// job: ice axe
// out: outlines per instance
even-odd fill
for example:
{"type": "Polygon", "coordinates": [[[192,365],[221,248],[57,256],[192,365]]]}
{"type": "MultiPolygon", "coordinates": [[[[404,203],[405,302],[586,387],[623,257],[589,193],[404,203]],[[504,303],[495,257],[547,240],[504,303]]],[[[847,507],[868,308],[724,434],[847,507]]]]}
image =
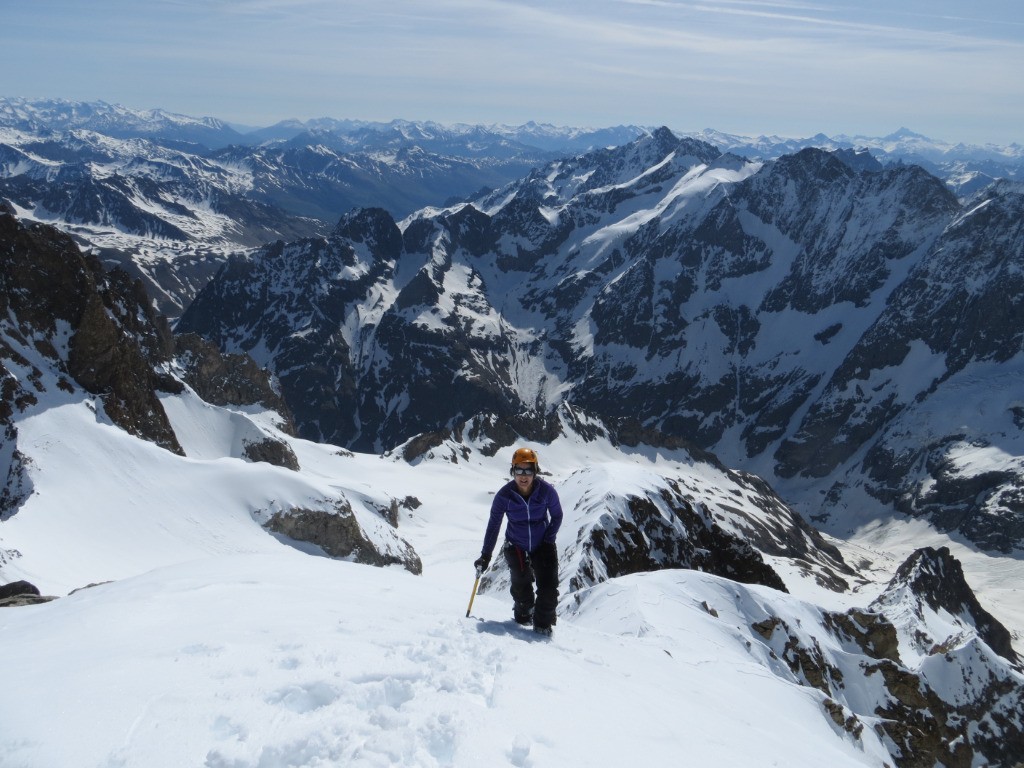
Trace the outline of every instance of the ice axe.
{"type": "Polygon", "coordinates": [[[476,569],[476,576],[466,614],[466,617],[469,617],[482,573],[482,569],[478,567],[476,569]]]}

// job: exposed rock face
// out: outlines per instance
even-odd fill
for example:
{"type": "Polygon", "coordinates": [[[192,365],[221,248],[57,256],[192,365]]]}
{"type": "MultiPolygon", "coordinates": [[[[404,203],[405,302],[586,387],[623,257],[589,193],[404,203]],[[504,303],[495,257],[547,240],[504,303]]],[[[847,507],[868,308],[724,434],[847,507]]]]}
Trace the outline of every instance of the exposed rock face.
{"type": "Polygon", "coordinates": [[[39,589],[32,584],[26,581],[18,581],[0,585],[0,600],[19,595],[34,595],[38,596],[40,594],[39,589]]]}
{"type": "MultiPolygon", "coordinates": [[[[917,551],[900,566],[884,593],[873,606],[882,609],[902,600],[915,606],[915,612],[922,620],[924,605],[936,614],[943,611],[974,629],[980,639],[994,651],[1011,663],[1019,661],[1013,648],[1011,636],[1007,629],[981,606],[966,580],[961,565],[945,546],[939,549],[925,548],[917,551]]],[[[938,648],[935,644],[929,645],[929,638],[921,633],[916,638],[924,653],[935,653],[938,648]]]]}
{"type": "Polygon", "coordinates": [[[980,764],[1014,766],[1024,760],[1024,681],[1004,629],[981,608],[962,575],[959,563],[945,550],[919,550],[904,563],[885,591],[868,609],[822,614],[822,635],[776,616],[754,623],[752,627],[789,668],[796,681],[825,693],[824,707],[830,719],[857,739],[869,727],[888,742],[897,765],[911,767],[940,765],[957,768],[980,764]]]}
{"type": "Polygon", "coordinates": [[[13,607],[37,604],[55,599],[49,596],[42,596],[38,588],[26,581],[17,581],[0,586],[0,607],[13,607]]]}
{"type": "Polygon", "coordinates": [[[31,605],[35,605],[51,601],[57,598],[51,596],[47,596],[27,594],[21,594],[5,598],[0,600],[0,607],[15,607],[31,605]]]}
{"type": "Polygon", "coordinates": [[[98,397],[107,416],[122,429],[176,452],[182,451],[155,394],[156,388],[177,389],[181,385],[155,371],[156,365],[170,361],[172,345],[169,329],[153,312],[141,287],[119,272],[106,273],[96,259],[81,252],[67,236],[50,227],[21,224],[12,214],[0,212],[0,348],[5,366],[3,417],[34,403],[45,389],[42,370],[31,359],[41,360],[40,365],[53,365],[63,378],[56,385],[70,391],[73,382],[98,397]],[[6,366],[16,366],[23,375],[14,377],[6,366]],[[16,382],[28,380],[33,389],[25,389],[16,382]]]}
{"type": "Polygon", "coordinates": [[[294,434],[294,429],[287,406],[281,398],[270,374],[257,366],[250,356],[234,354],[222,354],[216,346],[194,334],[179,334],[174,337],[176,361],[182,370],[183,379],[205,401],[217,406],[236,405],[261,405],[278,413],[285,421],[281,426],[286,433],[294,434]]]}
{"type": "Polygon", "coordinates": [[[709,514],[700,515],[683,496],[678,486],[670,483],[659,495],[635,496],[625,498],[625,509],[615,512],[615,504],[590,527],[588,536],[580,542],[580,562],[575,575],[569,579],[569,590],[576,591],[604,580],[628,574],[670,568],[685,568],[704,571],[742,583],[763,585],[787,592],[784,582],[749,543],[727,532],[713,522],[709,514]]]}
{"type": "MultiPolygon", "coordinates": [[[[368,536],[349,503],[344,500],[331,511],[298,509],[275,513],[263,525],[267,529],[296,540],[310,543],[321,547],[329,556],[375,566],[398,564],[414,574],[422,574],[422,562],[412,547],[396,536],[376,537],[376,545],[368,536]]],[[[391,525],[395,525],[385,517],[381,518],[391,525]]]]}
{"type": "Polygon", "coordinates": [[[282,441],[268,437],[259,441],[245,443],[243,454],[245,459],[251,462],[264,462],[296,471],[301,468],[294,452],[288,444],[282,441]]]}
{"type": "Polygon", "coordinates": [[[745,472],[726,471],[727,475],[740,490],[741,498],[758,511],[752,513],[748,505],[731,505],[723,501],[713,516],[718,520],[729,520],[728,530],[764,555],[785,557],[805,574],[811,576],[821,585],[836,591],[847,591],[857,572],[847,564],[838,548],[829,542],[793,508],[789,507],[763,479],[745,472]]]}
{"type": "MultiPolygon", "coordinates": [[[[31,482],[26,471],[27,459],[17,448],[17,429],[11,418],[12,414],[8,409],[7,390],[0,400],[0,426],[3,430],[0,440],[0,466],[7,466],[6,476],[0,474],[3,485],[0,489],[0,523],[12,515],[31,492],[31,482]],[[6,409],[8,413],[2,413],[6,409]]],[[[3,368],[5,391],[11,379],[7,370],[3,368]]],[[[19,391],[20,387],[11,386],[10,393],[19,391]]],[[[16,402],[12,394],[10,402],[16,402]]]]}

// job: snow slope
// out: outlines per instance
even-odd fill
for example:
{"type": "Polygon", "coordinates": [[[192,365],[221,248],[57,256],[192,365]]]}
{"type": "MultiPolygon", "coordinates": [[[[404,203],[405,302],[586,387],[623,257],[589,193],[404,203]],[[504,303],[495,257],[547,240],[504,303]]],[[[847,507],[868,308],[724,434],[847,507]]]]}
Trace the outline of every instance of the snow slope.
{"type": "MultiPolygon", "coordinates": [[[[247,428],[273,430],[273,415],[208,407],[187,394],[163,400],[188,457],[177,457],[105,424],[86,402],[69,398],[33,409],[19,424],[19,447],[29,456],[34,495],[0,527],[0,571],[4,582],[26,577],[51,595],[110,580],[45,604],[0,610],[0,765],[13,768],[209,766],[213,768],[348,765],[481,766],[613,766],[643,756],[652,764],[785,765],[883,766],[891,758],[871,729],[854,739],[827,716],[821,692],[801,684],[750,624],[774,614],[807,629],[821,623],[821,609],[805,599],[692,571],[666,571],[614,579],[563,601],[561,621],[551,642],[507,625],[511,607],[506,594],[477,595],[470,619],[465,616],[490,496],[504,480],[505,456],[424,460],[415,465],[292,439],[302,472],[241,461],[233,436],[247,428]],[[353,499],[416,496],[422,506],[402,513],[399,530],[424,559],[423,576],[320,557],[310,547],[267,534],[256,522],[263,510],[332,496],[353,499]]],[[[540,450],[553,481],[560,486],[582,462],[600,464],[604,477],[616,461],[625,483],[638,482],[653,469],[685,471],[672,457],[620,453],[603,444],[560,442],[540,450]]],[[[805,598],[825,594],[809,581],[795,581],[805,598]]]]}
{"type": "Polygon", "coordinates": [[[876,744],[862,752],[834,736],[811,691],[781,682],[735,640],[735,630],[692,606],[693,595],[710,597],[725,585],[696,573],[683,574],[675,591],[626,599],[614,594],[599,600],[574,622],[563,622],[554,641],[533,642],[497,621],[508,614],[504,601],[482,596],[475,605],[476,619],[462,616],[467,593],[404,573],[306,556],[282,547],[279,552],[218,557],[161,568],[124,581],[84,591],[54,603],[6,613],[2,667],[6,688],[0,753],[8,766],[90,766],[539,765],[585,766],[619,764],[642,752],[654,764],[671,764],[683,753],[696,764],[820,766],[881,765],[883,754],[876,744]],[[610,625],[629,606],[649,610],[648,623],[664,623],[673,634],[634,636],[631,627],[610,625]],[[734,712],[737,701],[750,702],[745,713],[734,712]]]}

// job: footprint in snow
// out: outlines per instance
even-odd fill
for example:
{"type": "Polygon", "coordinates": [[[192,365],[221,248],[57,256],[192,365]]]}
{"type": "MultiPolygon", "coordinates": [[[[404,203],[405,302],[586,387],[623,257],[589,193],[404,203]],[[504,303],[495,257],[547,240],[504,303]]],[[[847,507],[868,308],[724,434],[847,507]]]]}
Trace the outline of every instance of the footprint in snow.
{"type": "Polygon", "coordinates": [[[294,712],[302,714],[316,710],[334,703],[340,696],[339,691],[331,685],[321,682],[317,682],[312,684],[288,686],[272,693],[266,697],[267,703],[283,707],[294,712]]]}

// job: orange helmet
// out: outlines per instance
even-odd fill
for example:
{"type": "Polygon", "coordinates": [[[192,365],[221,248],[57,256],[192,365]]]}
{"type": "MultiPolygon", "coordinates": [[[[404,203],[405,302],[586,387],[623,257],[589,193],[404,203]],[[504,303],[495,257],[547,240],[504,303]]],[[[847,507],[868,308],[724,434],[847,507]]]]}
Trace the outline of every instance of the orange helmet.
{"type": "Polygon", "coordinates": [[[539,464],[536,452],[528,448],[518,448],[514,453],[512,459],[512,465],[523,463],[533,463],[535,470],[539,470],[539,464]]]}

